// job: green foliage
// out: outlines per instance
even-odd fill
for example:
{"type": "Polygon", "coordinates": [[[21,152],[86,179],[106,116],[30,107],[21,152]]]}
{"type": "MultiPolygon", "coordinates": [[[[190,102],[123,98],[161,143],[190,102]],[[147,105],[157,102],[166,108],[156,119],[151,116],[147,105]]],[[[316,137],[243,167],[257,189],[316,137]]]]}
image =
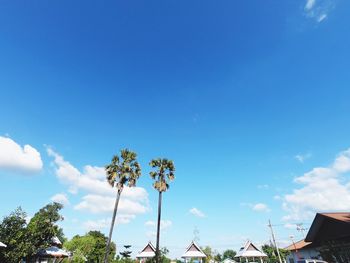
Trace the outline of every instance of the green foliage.
{"type": "Polygon", "coordinates": [[[235,253],[237,252],[231,249],[226,250],[224,251],[222,259],[224,260],[228,258],[229,259],[230,259],[234,260],[237,253],[235,253]]]}
{"type": "Polygon", "coordinates": [[[204,254],[207,256],[204,260],[204,262],[211,262],[209,261],[213,259],[213,252],[211,247],[207,246],[203,248],[201,248],[204,254]]]}
{"type": "Polygon", "coordinates": [[[123,259],[127,259],[131,257],[131,253],[133,252],[127,249],[131,248],[131,245],[124,245],[125,250],[119,253],[123,258],[123,259]]]}
{"type": "MultiPolygon", "coordinates": [[[[268,257],[267,262],[269,263],[273,263],[278,262],[278,255],[276,250],[275,247],[266,244],[262,246],[262,249],[265,254],[267,254],[268,257]]],[[[286,259],[290,252],[286,250],[282,249],[279,249],[280,255],[282,259],[286,259]]]]}
{"type": "Polygon", "coordinates": [[[20,208],[18,208],[8,216],[5,217],[0,224],[0,240],[7,245],[7,249],[0,248],[0,262],[17,263],[24,257],[26,256],[29,248],[26,241],[27,237],[26,226],[26,213],[20,208]]]}
{"type": "Polygon", "coordinates": [[[40,209],[30,221],[28,225],[26,223],[26,213],[20,208],[17,209],[8,216],[4,218],[0,225],[0,239],[9,246],[5,250],[0,252],[0,262],[9,262],[7,263],[18,262],[25,257],[28,261],[36,254],[39,249],[49,247],[51,244],[52,238],[56,236],[62,239],[64,238],[63,231],[55,224],[64,218],[58,213],[62,209],[62,205],[57,203],[51,203],[40,209]]]}
{"type": "MultiPolygon", "coordinates": [[[[107,238],[105,235],[98,231],[91,231],[83,236],[75,235],[71,240],[64,243],[64,248],[72,252],[74,256],[72,262],[75,263],[85,262],[84,259],[88,262],[103,262],[103,260],[106,248],[107,238]]],[[[115,256],[116,250],[116,246],[112,241],[109,256],[109,261],[107,262],[112,262],[115,256]]]]}
{"type": "Polygon", "coordinates": [[[160,192],[165,192],[169,187],[168,181],[166,180],[173,181],[175,178],[174,174],[175,170],[175,167],[173,161],[163,158],[165,159],[157,158],[159,159],[154,159],[148,164],[153,168],[157,168],[156,171],[152,171],[151,170],[150,175],[152,179],[156,180],[156,181],[153,185],[156,190],[160,192]]]}
{"type": "Polygon", "coordinates": [[[112,160],[110,164],[106,165],[105,170],[106,170],[107,178],[108,183],[113,187],[116,186],[120,191],[124,186],[126,184],[131,187],[136,185],[136,181],[141,175],[141,168],[139,164],[136,160],[137,154],[127,149],[122,149],[120,158],[118,155],[113,156],[112,160]]]}
{"type": "Polygon", "coordinates": [[[31,249],[28,256],[32,256],[36,253],[38,249],[43,248],[51,246],[52,238],[58,235],[62,235],[62,230],[55,224],[59,221],[62,221],[63,219],[59,212],[64,206],[56,202],[49,204],[39,210],[33,217],[30,221],[27,227],[28,240],[31,245],[31,249]]]}

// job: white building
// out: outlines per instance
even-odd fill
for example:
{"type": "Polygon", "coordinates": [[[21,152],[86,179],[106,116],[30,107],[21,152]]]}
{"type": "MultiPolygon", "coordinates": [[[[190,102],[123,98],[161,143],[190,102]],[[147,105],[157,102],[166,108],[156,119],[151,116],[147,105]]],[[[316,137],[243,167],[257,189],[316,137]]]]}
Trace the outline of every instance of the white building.
{"type": "Polygon", "coordinates": [[[248,262],[258,260],[262,263],[264,258],[267,258],[267,255],[258,249],[251,241],[247,241],[243,247],[241,247],[241,248],[235,257],[237,257],[238,258],[240,262],[248,262]]]}
{"type": "Polygon", "coordinates": [[[156,250],[154,246],[153,246],[151,242],[149,242],[146,246],[136,257],[140,261],[138,262],[143,263],[147,261],[147,259],[151,259],[155,257],[155,254],[156,250]]]}
{"type": "Polygon", "coordinates": [[[204,258],[208,257],[205,254],[197,244],[193,241],[192,242],[186,250],[185,254],[182,255],[182,257],[185,261],[185,263],[192,261],[196,261],[202,263],[204,258]]]}

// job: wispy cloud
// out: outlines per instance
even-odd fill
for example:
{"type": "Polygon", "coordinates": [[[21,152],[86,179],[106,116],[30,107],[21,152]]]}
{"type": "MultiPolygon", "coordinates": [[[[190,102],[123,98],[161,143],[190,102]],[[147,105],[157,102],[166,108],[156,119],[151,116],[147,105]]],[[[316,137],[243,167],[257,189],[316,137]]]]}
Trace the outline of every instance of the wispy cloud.
{"type": "Polygon", "coordinates": [[[191,208],[189,211],[191,214],[197,217],[202,218],[206,217],[206,215],[200,210],[194,207],[195,208],[191,208]]]}
{"type": "Polygon", "coordinates": [[[331,11],[335,6],[335,0],[306,0],[304,8],[305,15],[309,18],[318,23],[320,23],[326,19],[331,11]]]}
{"type": "Polygon", "coordinates": [[[258,212],[269,212],[271,211],[269,207],[265,204],[263,203],[258,203],[256,204],[255,204],[252,206],[252,210],[258,212]]]}
{"type": "Polygon", "coordinates": [[[294,156],[295,159],[301,163],[304,163],[304,161],[312,157],[312,154],[310,153],[307,153],[303,154],[298,154],[294,156]]]}
{"type": "Polygon", "coordinates": [[[60,194],[57,194],[51,197],[51,200],[54,202],[61,203],[59,204],[65,205],[69,205],[70,202],[69,201],[66,195],[62,193],[58,193],[60,194]]]}

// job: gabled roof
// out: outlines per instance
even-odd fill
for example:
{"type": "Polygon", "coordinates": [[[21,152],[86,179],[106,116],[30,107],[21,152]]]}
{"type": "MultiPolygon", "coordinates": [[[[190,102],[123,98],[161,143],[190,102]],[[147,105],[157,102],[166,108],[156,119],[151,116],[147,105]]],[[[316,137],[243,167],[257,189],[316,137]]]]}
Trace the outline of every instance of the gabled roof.
{"type": "Polygon", "coordinates": [[[292,251],[298,250],[306,248],[313,243],[311,242],[306,242],[305,240],[301,240],[299,241],[294,243],[285,248],[285,250],[292,251]]]}
{"type": "Polygon", "coordinates": [[[155,254],[156,250],[154,246],[153,246],[151,242],[149,242],[145,247],[136,257],[137,258],[151,258],[155,257],[155,254]]]}
{"type": "Polygon", "coordinates": [[[39,256],[46,257],[60,258],[64,258],[69,256],[69,253],[65,250],[59,248],[55,246],[51,246],[51,247],[44,249],[38,250],[40,251],[36,254],[39,256]]]}
{"type": "Polygon", "coordinates": [[[317,213],[304,241],[311,242],[315,242],[315,241],[319,242],[347,237],[350,235],[350,212],[344,212],[340,213],[317,213]]]}
{"type": "Polygon", "coordinates": [[[207,256],[205,254],[197,244],[193,241],[191,243],[186,250],[185,254],[182,255],[182,258],[206,258],[207,256]]]}
{"type": "Polygon", "coordinates": [[[267,255],[259,250],[251,241],[247,241],[244,246],[240,249],[235,257],[267,257],[267,255]]]}

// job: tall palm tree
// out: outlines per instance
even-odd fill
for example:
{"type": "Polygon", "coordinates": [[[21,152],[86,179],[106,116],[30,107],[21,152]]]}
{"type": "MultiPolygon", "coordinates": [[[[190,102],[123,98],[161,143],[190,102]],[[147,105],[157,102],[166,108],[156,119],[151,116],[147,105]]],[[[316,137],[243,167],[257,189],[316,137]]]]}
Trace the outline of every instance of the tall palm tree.
{"type": "Polygon", "coordinates": [[[119,203],[120,197],[125,185],[132,187],[136,186],[137,179],[141,176],[141,169],[139,164],[136,159],[137,154],[127,149],[123,149],[120,154],[120,158],[117,154],[112,158],[112,162],[105,167],[107,178],[108,183],[113,187],[117,187],[117,193],[113,215],[110,229],[109,236],[106,248],[106,253],[104,259],[104,263],[108,263],[108,257],[110,250],[110,245],[117,212],[119,203]]]}
{"type": "Polygon", "coordinates": [[[160,255],[159,245],[160,235],[161,212],[162,200],[162,193],[168,190],[169,186],[168,182],[174,180],[175,176],[174,177],[175,167],[173,161],[163,158],[165,159],[157,158],[159,159],[154,159],[148,164],[153,168],[157,170],[149,172],[152,179],[156,180],[152,186],[159,192],[158,209],[157,235],[156,248],[156,263],[159,263],[160,255]]]}

